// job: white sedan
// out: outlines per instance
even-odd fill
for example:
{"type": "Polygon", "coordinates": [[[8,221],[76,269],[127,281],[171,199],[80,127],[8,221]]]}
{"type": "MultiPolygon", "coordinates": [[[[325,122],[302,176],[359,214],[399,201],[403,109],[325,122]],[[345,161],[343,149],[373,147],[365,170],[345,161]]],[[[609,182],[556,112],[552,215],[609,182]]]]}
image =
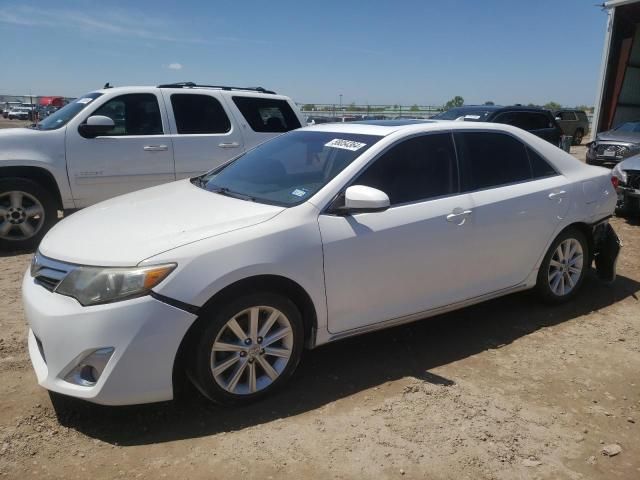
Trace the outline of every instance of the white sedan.
{"type": "Polygon", "coordinates": [[[304,128],[281,135],[205,175],[114,198],[81,211],[60,222],[44,238],[23,281],[24,310],[30,325],[29,352],[40,384],[50,390],[99,403],[117,405],[173,399],[175,379],[185,373],[214,402],[228,404],[248,403],[271,393],[291,378],[304,350],[339,339],[439,314],[514,292],[535,288],[544,300],[555,304],[575,297],[594,258],[601,278],[613,279],[619,246],[607,219],[615,209],[616,195],[607,169],[585,165],[554,146],[522,130],[501,124],[382,122],[376,125],[359,123],[329,124],[304,128]]]}

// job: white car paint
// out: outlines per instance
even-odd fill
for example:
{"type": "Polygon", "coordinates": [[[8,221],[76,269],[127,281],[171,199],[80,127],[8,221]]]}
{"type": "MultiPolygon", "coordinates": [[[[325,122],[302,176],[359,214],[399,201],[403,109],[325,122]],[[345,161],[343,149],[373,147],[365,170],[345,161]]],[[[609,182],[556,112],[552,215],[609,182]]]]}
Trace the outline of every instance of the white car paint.
{"type": "Polygon", "coordinates": [[[306,122],[295,104],[287,96],[240,90],[223,90],[211,88],[164,88],[139,86],[95,90],[102,95],[92,101],[82,97],[74,101],[86,104],[84,109],[61,128],[46,131],[21,128],[0,130],[0,176],[4,167],[34,167],[44,170],[52,176],[59,191],[63,209],[78,209],[129,192],[202,173],[216,167],[255,145],[280,134],[280,132],[254,132],[231,101],[231,96],[255,97],[287,101],[302,126],[306,122]],[[164,135],[105,136],[89,139],[78,134],[78,127],[102,105],[119,95],[149,92],[158,98],[164,135]],[[228,134],[209,134],[187,135],[177,133],[170,97],[172,93],[209,95],[219,99],[233,127],[228,134]]]}
{"type": "MultiPolygon", "coordinates": [[[[98,204],[62,221],[45,237],[38,250],[44,257],[73,264],[104,266],[178,265],[152,292],[180,305],[200,307],[218,292],[240,280],[260,275],[277,275],[297,283],[310,297],[317,318],[310,344],[319,345],[351,335],[425,317],[535,286],[538,267],[554,238],[567,226],[577,222],[591,224],[612,214],[617,199],[606,168],[587,166],[540,138],[508,125],[453,122],[439,122],[396,127],[355,124],[327,124],[301,129],[310,131],[377,135],[384,136],[311,197],[297,206],[286,208],[231,198],[200,189],[186,180],[141,191],[98,204]],[[502,131],[526,143],[555,166],[558,176],[392,207],[385,211],[338,216],[324,214],[324,209],[363,167],[397,142],[410,136],[445,131],[502,131]]],[[[164,303],[150,296],[103,305],[82,307],[73,299],[45,290],[26,272],[23,285],[23,299],[32,334],[41,339],[48,362],[44,365],[35,337],[30,342],[30,351],[40,384],[48,389],[106,404],[122,404],[172,399],[172,361],[188,327],[196,318],[193,312],[164,303]],[[84,351],[113,346],[116,352],[96,386],[81,387],[62,380],[84,351]],[[149,367],[154,373],[146,378],[149,367]]]]}

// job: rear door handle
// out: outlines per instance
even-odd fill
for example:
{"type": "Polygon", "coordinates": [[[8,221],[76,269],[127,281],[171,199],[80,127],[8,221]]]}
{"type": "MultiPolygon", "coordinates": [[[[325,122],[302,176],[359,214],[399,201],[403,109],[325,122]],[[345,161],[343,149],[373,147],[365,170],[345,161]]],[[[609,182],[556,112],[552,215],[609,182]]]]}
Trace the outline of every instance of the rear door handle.
{"type": "Polygon", "coordinates": [[[464,210],[457,208],[445,217],[447,221],[456,223],[460,225],[464,224],[468,216],[472,215],[472,210],[464,210]]]}
{"type": "Polygon", "coordinates": [[[166,145],[145,145],[143,148],[144,151],[166,151],[168,150],[168,146],[166,145]]]}
{"type": "Polygon", "coordinates": [[[236,148],[240,146],[241,145],[237,142],[230,142],[226,143],[220,143],[218,146],[222,148],[236,148]]]}
{"type": "Polygon", "coordinates": [[[563,190],[555,192],[553,192],[548,195],[549,200],[553,200],[557,198],[563,198],[566,194],[567,192],[563,190]]]}

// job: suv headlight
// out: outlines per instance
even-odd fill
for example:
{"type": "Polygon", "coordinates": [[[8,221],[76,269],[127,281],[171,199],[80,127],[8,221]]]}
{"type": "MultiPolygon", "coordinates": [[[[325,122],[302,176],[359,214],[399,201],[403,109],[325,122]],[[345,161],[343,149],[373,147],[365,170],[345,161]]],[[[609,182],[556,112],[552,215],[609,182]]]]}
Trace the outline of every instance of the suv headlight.
{"type": "Polygon", "coordinates": [[[617,164],[616,164],[612,171],[612,175],[617,178],[622,183],[626,183],[627,181],[627,175],[626,171],[621,168],[619,163],[617,164]]]}
{"type": "Polygon", "coordinates": [[[145,267],[117,268],[81,266],[71,271],[61,282],[54,291],[57,293],[72,297],[84,306],[108,303],[146,295],[175,269],[176,264],[167,264],[145,267]]]}

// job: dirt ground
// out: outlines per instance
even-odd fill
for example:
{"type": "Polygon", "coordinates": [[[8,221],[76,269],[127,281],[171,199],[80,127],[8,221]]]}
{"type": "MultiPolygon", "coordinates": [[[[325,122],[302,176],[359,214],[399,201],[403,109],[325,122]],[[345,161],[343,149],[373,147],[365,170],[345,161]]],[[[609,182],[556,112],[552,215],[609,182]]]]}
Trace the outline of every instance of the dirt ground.
{"type": "MultiPolygon", "coordinates": [[[[530,293],[517,294],[428,320],[332,344],[307,353],[295,378],[281,393],[261,403],[238,410],[212,407],[195,395],[186,401],[130,407],[108,408],[50,395],[37,385],[26,350],[26,327],[20,300],[20,279],[31,258],[28,253],[0,257],[0,477],[85,479],[227,478],[270,479],[285,478],[553,479],[640,479],[640,228],[635,220],[613,219],[613,225],[625,242],[615,283],[605,286],[591,274],[574,303],[554,308],[540,305],[530,293]],[[613,444],[622,450],[613,457],[601,452],[613,444]]],[[[582,146],[573,152],[584,159],[582,146]]]]}

